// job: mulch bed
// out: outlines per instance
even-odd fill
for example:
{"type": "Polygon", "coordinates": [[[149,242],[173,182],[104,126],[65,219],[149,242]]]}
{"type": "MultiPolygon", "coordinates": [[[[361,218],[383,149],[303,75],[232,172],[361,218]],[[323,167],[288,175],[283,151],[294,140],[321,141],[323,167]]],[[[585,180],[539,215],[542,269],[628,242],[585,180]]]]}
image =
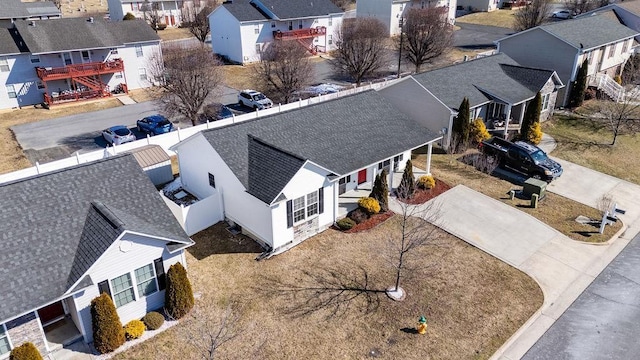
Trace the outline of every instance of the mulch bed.
{"type": "Polygon", "coordinates": [[[375,214],[365,221],[364,221],[359,224],[357,224],[350,229],[343,232],[348,233],[355,233],[371,229],[382,223],[394,215],[393,211],[386,211],[388,212],[375,214]]]}
{"type": "Polygon", "coordinates": [[[436,184],[434,188],[427,190],[420,189],[416,187],[416,191],[415,191],[413,196],[404,203],[415,205],[424,203],[443,193],[452,187],[440,180],[436,179],[436,184]]]}

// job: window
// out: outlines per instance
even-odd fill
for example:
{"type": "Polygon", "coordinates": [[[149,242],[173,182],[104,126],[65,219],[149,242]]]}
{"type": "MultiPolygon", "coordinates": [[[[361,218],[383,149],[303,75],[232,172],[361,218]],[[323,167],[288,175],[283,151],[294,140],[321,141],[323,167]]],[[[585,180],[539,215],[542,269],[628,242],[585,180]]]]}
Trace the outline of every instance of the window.
{"type": "Polygon", "coordinates": [[[72,58],[70,53],[63,53],[63,58],[65,66],[66,65],[71,65],[73,63],[72,58]]]}
{"type": "Polygon", "coordinates": [[[332,26],[333,22],[333,20],[331,16],[330,16],[328,20],[328,26],[332,26]]]}
{"type": "Polygon", "coordinates": [[[215,183],[215,178],[213,174],[209,173],[208,176],[209,181],[209,185],[213,188],[216,188],[215,183]]]}
{"type": "Polygon", "coordinates": [[[0,72],[6,72],[10,71],[9,64],[8,65],[8,60],[5,58],[0,58],[0,72]]]}
{"type": "Polygon", "coordinates": [[[141,45],[136,45],[135,47],[136,53],[136,57],[143,57],[143,50],[141,45]]]}
{"type": "Polygon", "coordinates": [[[9,340],[8,335],[6,332],[5,327],[4,325],[0,325],[0,356],[9,353],[11,350],[11,348],[9,340]]]}
{"type": "Polygon", "coordinates": [[[114,55],[118,54],[118,49],[116,48],[111,48],[110,51],[112,55],[114,55]]]}
{"type": "Polygon", "coordinates": [[[318,191],[315,191],[304,196],[294,199],[292,203],[292,217],[293,223],[297,223],[302,221],[315,215],[322,212],[322,206],[321,202],[323,201],[322,197],[318,191]]]}
{"type": "Polygon", "coordinates": [[[90,61],[90,55],[89,51],[81,51],[81,55],[84,62],[86,62],[90,61]]]}
{"type": "Polygon", "coordinates": [[[139,75],[139,79],[142,80],[147,80],[147,76],[146,69],[144,68],[139,68],[138,71],[139,75]]]}
{"type": "Polygon", "coordinates": [[[276,23],[277,22],[273,21],[271,23],[271,28],[275,28],[276,27],[276,23]]]}
{"type": "Polygon", "coordinates": [[[387,168],[385,169],[389,170],[390,164],[390,159],[388,159],[381,162],[378,165],[378,169],[381,170],[384,168],[387,168]]]}
{"type": "Polygon", "coordinates": [[[294,223],[297,222],[301,221],[305,219],[305,196],[303,196],[293,200],[293,219],[294,223]]]}
{"type": "Polygon", "coordinates": [[[542,99],[542,111],[545,111],[549,109],[549,106],[550,94],[545,94],[542,99]]]}
{"type": "Polygon", "coordinates": [[[120,307],[135,300],[134,294],[133,285],[130,273],[127,273],[112,280],[111,281],[111,285],[113,292],[113,297],[116,307],[120,307]]]}
{"type": "Polygon", "coordinates": [[[307,195],[307,217],[310,217],[317,214],[318,212],[318,192],[314,192],[307,195]]]}
{"type": "Polygon", "coordinates": [[[299,20],[298,28],[301,29],[303,28],[303,21],[301,20],[299,20]]]}
{"type": "Polygon", "coordinates": [[[591,53],[590,51],[587,55],[589,65],[591,65],[593,60],[593,50],[591,53]]]}
{"type": "Polygon", "coordinates": [[[122,79],[123,77],[122,73],[117,73],[114,75],[115,79],[122,79]]]}
{"type": "Polygon", "coordinates": [[[7,86],[6,84],[7,93],[9,98],[15,98],[17,97],[14,85],[10,84],[8,84],[7,86]]]}
{"type": "Polygon", "coordinates": [[[135,270],[135,276],[137,285],[138,295],[141,296],[147,296],[158,291],[155,279],[154,267],[152,263],[145,266],[135,270]]]}
{"type": "Polygon", "coordinates": [[[256,44],[255,48],[257,53],[260,53],[261,51],[261,43],[256,43],[256,44]]]}
{"type": "Polygon", "coordinates": [[[288,24],[288,28],[289,30],[293,30],[293,21],[289,21],[288,24]]]}
{"type": "Polygon", "coordinates": [[[611,45],[609,49],[608,58],[610,58],[614,56],[615,54],[616,44],[612,44],[614,45],[611,45]]]}
{"type": "Polygon", "coordinates": [[[332,40],[332,35],[330,34],[326,36],[328,36],[328,45],[332,45],[333,41],[332,40]]]}
{"type": "Polygon", "coordinates": [[[256,24],[254,27],[254,32],[255,34],[259,34],[260,32],[260,28],[259,24],[256,24]]]}
{"type": "Polygon", "coordinates": [[[626,53],[628,49],[628,46],[629,44],[632,40],[628,41],[624,41],[622,47],[622,54],[626,53]]]}
{"type": "Polygon", "coordinates": [[[39,55],[30,55],[30,61],[32,64],[35,63],[40,63],[40,59],[39,55]]]}

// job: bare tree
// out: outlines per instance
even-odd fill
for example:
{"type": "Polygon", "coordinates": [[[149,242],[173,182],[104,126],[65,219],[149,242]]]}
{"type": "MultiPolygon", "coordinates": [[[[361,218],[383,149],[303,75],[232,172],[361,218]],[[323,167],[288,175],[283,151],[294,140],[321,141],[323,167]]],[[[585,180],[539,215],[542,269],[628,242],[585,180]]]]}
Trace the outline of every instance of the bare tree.
{"type": "MultiPolygon", "coordinates": [[[[60,10],[62,6],[62,0],[51,0],[56,7],[60,10]]],[[[48,1],[46,0],[41,0],[44,1],[48,1]]]]}
{"type": "Polygon", "coordinates": [[[514,29],[517,31],[522,31],[541,25],[550,15],[552,8],[552,0],[533,0],[514,14],[514,29]]]}
{"type": "Polygon", "coordinates": [[[204,6],[199,7],[194,5],[186,8],[183,12],[186,21],[186,25],[190,33],[195,37],[203,44],[205,43],[206,39],[210,32],[210,28],[209,24],[208,15],[216,8],[217,4],[215,0],[208,0],[204,2],[204,6]]]}
{"type": "Polygon", "coordinates": [[[623,69],[621,78],[623,85],[638,84],[640,81],[640,55],[631,55],[625,64],[623,69]]]}
{"type": "Polygon", "coordinates": [[[567,10],[569,10],[573,14],[582,14],[603,6],[608,5],[609,1],[607,0],[565,0],[564,4],[567,10]]]}
{"type": "Polygon", "coordinates": [[[263,83],[265,87],[277,102],[282,102],[287,103],[291,101],[295,93],[311,83],[313,71],[306,49],[295,41],[275,41],[268,46],[262,54],[260,62],[256,68],[256,77],[259,83],[263,83]]]}
{"type": "Polygon", "coordinates": [[[190,313],[180,334],[184,341],[191,349],[188,353],[195,355],[194,357],[205,360],[214,360],[218,350],[226,344],[240,335],[242,330],[239,328],[240,312],[238,309],[234,309],[234,304],[230,304],[223,310],[217,309],[213,305],[200,302],[190,313]]]}
{"type": "Polygon", "coordinates": [[[145,0],[141,7],[143,14],[144,20],[148,22],[157,34],[158,28],[159,23],[160,25],[160,17],[159,12],[160,8],[159,3],[155,2],[151,2],[150,0],[145,0]]]}
{"type": "Polygon", "coordinates": [[[220,63],[210,50],[199,46],[192,47],[178,46],[165,46],[162,53],[153,54],[149,66],[152,78],[157,85],[164,91],[160,100],[168,115],[181,115],[190,120],[192,124],[196,125],[199,112],[208,96],[215,93],[222,84],[223,76],[220,63]]]}
{"type": "Polygon", "coordinates": [[[449,23],[447,17],[448,13],[446,8],[442,7],[436,7],[423,9],[413,8],[408,10],[406,20],[403,25],[403,33],[405,41],[402,42],[403,50],[406,59],[415,66],[415,73],[419,72],[422,65],[443,54],[446,50],[450,48],[453,42],[453,28],[449,23]]]}
{"type": "Polygon", "coordinates": [[[384,25],[380,20],[373,18],[355,18],[351,19],[344,19],[341,27],[336,34],[336,49],[334,54],[335,60],[333,64],[336,68],[352,77],[358,86],[362,83],[363,78],[373,75],[387,64],[388,40],[387,32],[384,25]]]}
{"type": "Polygon", "coordinates": [[[616,144],[617,138],[622,132],[631,133],[637,133],[640,120],[640,97],[637,93],[626,92],[619,101],[603,101],[599,111],[608,123],[613,135],[611,144],[612,146],[616,144]]]}

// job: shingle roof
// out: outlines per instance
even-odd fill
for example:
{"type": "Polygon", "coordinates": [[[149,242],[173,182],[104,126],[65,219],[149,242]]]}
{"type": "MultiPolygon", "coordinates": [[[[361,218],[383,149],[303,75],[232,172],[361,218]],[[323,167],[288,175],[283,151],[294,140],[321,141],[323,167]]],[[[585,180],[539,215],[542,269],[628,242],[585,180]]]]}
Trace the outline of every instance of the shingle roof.
{"type": "Polygon", "coordinates": [[[28,18],[32,16],[54,16],[60,14],[60,10],[50,1],[33,3],[34,2],[23,2],[19,0],[3,0],[0,9],[0,19],[15,19],[28,18]]]}
{"type": "Polygon", "coordinates": [[[636,0],[632,1],[625,1],[617,2],[613,4],[610,4],[613,6],[622,8],[636,15],[636,16],[640,16],[640,1],[636,0]]]}
{"type": "Polygon", "coordinates": [[[485,103],[496,97],[501,100],[514,104],[533,98],[536,94],[552,76],[553,71],[523,67],[504,53],[494,55],[453,65],[419,74],[413,75],[414,79],[426,88],[441,101],[453,109],[457,109],[464,97],[468,97],[471,108],[485,103]]]}
{"type": "Polygon", "coordinates": [[[434,140],[440,137],[416,123],[393,106],[374,90],[256,119],[201,132],[250,193],[268,204],[273,201],[272,195],[282,190],[282,186],[291,179],[292,169],[303,160],[308,160],[338,175],[347,174],[379,161],[434,140]],[[253,171],[271,167],[287,171],[268,171],[269,176],[254,178],[253,171]],[[258,166],[250,159],[250,152],[267,162],[258,166]],[[250,135],[259,140],[250,146],[250,135]],[[278,184],[278,189],[271,189],[271,182],[278,184]],[[263,188],[270,189],[264,193],[263,188]]]}
{"type": "Polygon", "coordinates": [[[159,196],[154,186],[131,155],[122,155],[0,185],[0,196],[2,203],[0,210],[0,264],[0,304],[0,321],[40,306],[63,295],[84,273],[124,230],[128,230],[170,239],[174,242],[190,244],[190,240],[159,196]]]}
{"type": "Polygon", "coordinates": [[[285,19],[309,17],[322,16],[326,16],[330,14],[336,14],[344,12],[329,0],[252,0],[261,3],[280,19],[285,19]]]}
{"type": "Polygon", "coordinates": [[[97,18],[91,22],[86,18],[63,18],[59,19],[51,19],[44,21],[34,21],[32,26],[30,21],[16,21],[15,25],[29,52],[36,54],[76,50],[106,48],[119,47],[131,42],[152,41],[159,41],[159,38],[147,23],[140,19],[126,21],[110,22],[97,18]]]}
{"type": "Polygon", "coordinates": [[[557,37],[563,41],[577,48],[589,49],[638,35],[639,33],[606,16],[586,16],[564,21],[556,22],[540,26],[539,28],[557,37]]]}
{"type": "Polygon", "coordinates": [[[0,55],[19,54],[20,50],[18,47],[11,34],[11,30],[4,28],[0,28],[0,55]]]}
{"type": "Polygon", "coordinates": [[[50,16],[61,15],[61,11],[57,7],[52,1],[45,1],[43,2],[22,2],[23,5],[31,16],[50,16]]]}
{"type": "Polygon", "coordinates": [[[268,16],[259,10],[248,0],[234,0],[231,2],[226,2],[221,5],[227,10],[239,21],[249,21],[268,20],[269,18],[268,16]]]}

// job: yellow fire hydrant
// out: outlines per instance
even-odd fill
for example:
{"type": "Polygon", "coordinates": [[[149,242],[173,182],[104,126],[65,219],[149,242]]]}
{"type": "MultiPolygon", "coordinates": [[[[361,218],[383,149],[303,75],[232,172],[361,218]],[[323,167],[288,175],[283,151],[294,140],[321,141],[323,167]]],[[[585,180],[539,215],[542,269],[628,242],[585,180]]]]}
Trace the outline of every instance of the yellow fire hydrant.
{"type": "Polygon", "coordinates": [[[421,316],[419,319],[416,329],[419,335],[420,334],[426,334],[427,327],[426,320],[425,316],[421,316]]]}

